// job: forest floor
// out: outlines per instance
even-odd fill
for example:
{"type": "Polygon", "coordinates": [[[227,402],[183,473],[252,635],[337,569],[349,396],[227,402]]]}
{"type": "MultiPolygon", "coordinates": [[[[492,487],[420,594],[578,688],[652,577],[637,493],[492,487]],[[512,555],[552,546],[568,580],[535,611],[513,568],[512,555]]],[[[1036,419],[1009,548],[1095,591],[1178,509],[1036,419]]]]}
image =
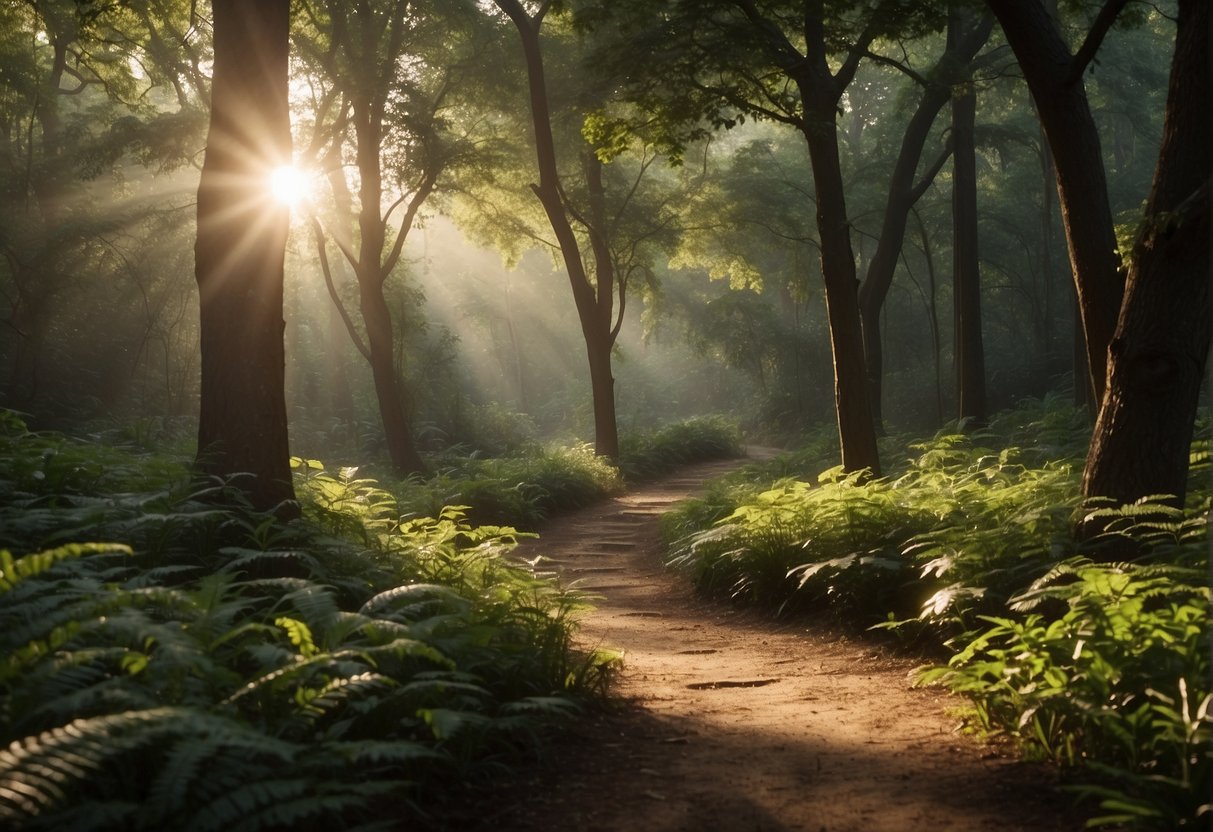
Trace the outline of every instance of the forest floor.
{"type": "Polygon", "coordinates": [[[658,515],[739,461],[692,465],[670,478],[555,520],[520,548],[522,557],[544,556],[549,567],[597,598],[595,610],[582,619],[581,643],[623,650],[625,663],[616,688],[623,705],[574,719],[544,758],[499,785],[486,813],[481,802],[456,813],[456,828],[546,832],[672,832],[676,830],[848,832],[986,832],[1074,832],[1083,826],[1066,797],[1055,792],[1056,774],[1048,768],[1019,761],[1006,749],[960,733],[954,710],[962,703],[941,691],[911,687],[907,673],[920,662],[861,637],[848,637],[806,620],[788,621],[697,597],[686,579],[662,565],[658,515]]]}

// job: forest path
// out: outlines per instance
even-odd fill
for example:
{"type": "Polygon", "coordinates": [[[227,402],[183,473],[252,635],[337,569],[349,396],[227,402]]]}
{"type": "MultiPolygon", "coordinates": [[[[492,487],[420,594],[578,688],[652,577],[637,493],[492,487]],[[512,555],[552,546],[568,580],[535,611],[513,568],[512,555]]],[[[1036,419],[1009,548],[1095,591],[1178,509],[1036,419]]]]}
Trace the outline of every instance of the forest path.
{"type": "Polygon", "coordinates": [[[660,513],[741,462],[725,461],[689,466],[670,478],[553,521],[519,549],[523,557],[543,556],[562,578],[599,597],[594,611],[582,619],[581,643],[624,650],[624,667],[618,688],[626,703],[619,710],[576,719],[543,762],[502,787],[492,809],[458,828],[568,832],[770,831],[871,832],[1022,830],[1040,832],[1081,829],[1081,818],[1066,809],[1068,801],[1051,791],[1052,774],[956,732],[956,720],[945,713],[956,702],[939,691],[910,688],[906,675],[916,662],[802,622],[784,622],[696,597],[686,580],[662,566],[658,530],[660,513]]]}

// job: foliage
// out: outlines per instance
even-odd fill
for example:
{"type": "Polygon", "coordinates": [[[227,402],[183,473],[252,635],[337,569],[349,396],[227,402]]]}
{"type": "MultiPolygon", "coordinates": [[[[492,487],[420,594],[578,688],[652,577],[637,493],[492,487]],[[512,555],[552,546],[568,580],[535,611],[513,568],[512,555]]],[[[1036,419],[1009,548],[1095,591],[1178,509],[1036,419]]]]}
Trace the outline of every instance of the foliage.
{"type": "Polygon", "coordinates": [[[672,424],[653,432],[624,434],[619,469],[595,453],[589,444],[542,446],[532,442],[519,445],[511,454],[490,458],[455,447],[432,458],[437,474],[426,481],[418,478],[392,483],[389,492],[369,488],[371,481],[360,477],[358,468],[346,468],[331,476],[356,489],[368,488],[366,500],[391,502],[393,512],[397,498],[404,513],[418,517],[437,516],[444,506],[461,505],[469,521],[477,523],[509,523],[518,528],[534,529],[548,516],[586,506],[597,499],[619,492],[626,481],[635,482],[661,475],[683,464],[739,454],[740,438],[736,427],[721,418],[703,418],[672,424]]]}
{"type": "MultiPolygon", "coordinates": [[[[785,476],[764,487],[759,466],[739,473],[674,513],[665,530],[673,539],[671,559],[705,590],[788,609],[828,609],[850,621],[874,623],[933,650],[945,645],[956,652],[946,666],[921,670],[920,682],[943,684],[971,699],[978,728],[1008,734],[1038,756],[1085,772],[1079,793],[1100,800],[1104,812],[1091,825],[1121,823],[1145,829],[1195,828],[1213,781],[1208,642],[1207,518],[1210,510],[1207,439],[1193,443],[1192,488],[1184,511],[1147,499],[1122,507],[1080,504],[1077,475],[1089,429],[1081,413],[1050,397],[996,416],[984,430],[967,434],[948,429],[923,443],[889,442],[912,455],[887,479],[868,481],[827,469],[815,485],[787,475],[788,457],[767,464],[766,472],[785,476]],[[1084,513],[1104,517],[1106,532],[1091,541],[1074,541],[1075,521],[1084,513]],[[1136,554],[1135,563],[1105,563],[1128,542],[1136,554]]],[[[801,462],[823,456],[806,450],[801,462]]]]}
{"type": "MultiPolygon", "coordinates": [[[[1166,830],[1201,827],[1213,781],[1213,730],[1208,653],[1210,588],[1205,570],[1150,564],[1097,564],[1080,558],[1064,561],[1013,600],[1012,611],[1043,609],[1048,604],[1063,604],[1064,613],[1030,612],[1021,618],[983,616],[984,628],[964,635],[947,666],[925,669],[918,674],[919,683],[940,683],[968,697],[978,727],[1007,734],[1038,755],[1066,766],[1086,766],[1095,781],[1075,789],[1084,796],[1099,799],[1103,812],[1088,825],[1125,824],[1136,828],[1166,830]]],[[[1202,560],[1208,552],[1203,520],[1188,523],[1180,538],[1192,561],[1202,560]]]]}
{"type": "Polygon", "coordinates": [[[872,481],[826,469],[814,487],[804,480],[827,464],[834,439],[822,434],[797,452],[740,470],[698,500],[689,501],[669,515],[664,532],[672,544],[672,561],[691,570],[697,583],[705,589],[774,605],[833,609],[869,621],[921,609],[924,624],[951,630],[988,604],[996,604],[1047,570],[1069,537],[1070,512],[1077,506],[1075,465],[1085,427],[1081,416],[1051,400],[1026,402],[1018,410],[995,418],[984,432],[966,434],[947,428],[925,444],[894,436],[885,440],[881,456],[894,461],[890,478],[872,481]],[[1034,436],[1039,442],[1027,450],[1008,443],[1034,436]]]}
{"type": "Polygon", "coordinates": [[[521,528],[533,529],[550,513],[578,508],[622,488],[622,481],[617,470],[604,459],[595,455],[591,446],[580,444],[571,446],[528,446],[516,455],[495,458],[464,455],[450,451],[437,458],[435,466],[439,473],[428,480],[403,481],[393,486],[405,511],[416,516],[433,516],[445,505],[459,504],[466,507],[468,516],[481,523],[511,523],[521,528]]]}
{"type": "Polygon", "coordinates": [[[625,479],[633,483],[656,478],[688,463],[739,456],[742,452],[741,436],[735,425],[720,417],[705,417],[672,424],[651,432],[626,434],[621,441],[619,466],[625,479]]]}
{"type": "MultiPolygon", "coordinates": [[[[86,474],[92,448],[58,437],[31,434],[6,413],[0,447],[3,470],[15,472],[0,496],[0,525],[4,530],[0,596],[0,818],[7,829],[380,828],[383,818],[418,817],[441,796],[440,780],[483,780],[500,756],[533,744],[544,724],[575,711],[579,699],[603,683],[606,658],[574,654],[568,641],[579,600],[507,560],[517,535],[510,527],[470,527],[457,507],[428,518],[401,520],[392,497],[375,485],[300,462],[298,484],[306,520],[286,525],[232,503],[239,493],[220,484],[189,487],[182,470],[157,493],[140,490],[142,473],[161,478],[161,468],[128,455],[121,473],[104,473],[105,497],[86,474]],[[62,474],[54,464],[70,453],[81,462],[62,474]]],[[[97,459],[114,460],[118,452],[99,448],[97,459]]]]}

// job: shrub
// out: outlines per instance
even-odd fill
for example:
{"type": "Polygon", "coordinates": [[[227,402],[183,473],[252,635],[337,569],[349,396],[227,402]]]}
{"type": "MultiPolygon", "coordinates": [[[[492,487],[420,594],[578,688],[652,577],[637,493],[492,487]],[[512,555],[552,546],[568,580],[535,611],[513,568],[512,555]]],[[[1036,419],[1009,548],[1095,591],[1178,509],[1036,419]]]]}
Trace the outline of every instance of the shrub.
{"type": "Polygon", "coordinates": [[[639,482],[654,479],[688,463],[741,456],[743,452],[740,433],[737,426],[719,417],[705,417],[672,424],[651,433],[628,434],[621,438],[620,469],[625,479],[630,482],[639,482]]]}

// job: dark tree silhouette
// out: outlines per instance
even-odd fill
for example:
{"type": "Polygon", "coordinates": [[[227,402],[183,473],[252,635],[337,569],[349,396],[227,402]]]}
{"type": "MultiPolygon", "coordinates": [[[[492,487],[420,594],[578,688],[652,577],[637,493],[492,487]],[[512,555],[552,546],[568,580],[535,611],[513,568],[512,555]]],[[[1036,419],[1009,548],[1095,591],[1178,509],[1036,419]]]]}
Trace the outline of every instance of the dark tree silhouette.
{"type": "Polygon", "coordinates": [[[1189,466],[1189,450],[1201,386],[1208,356],[1213,315],[1210,300],[1210,186],[1213,140],[1210,112],[1210,10],[1208,0],[1181,0],[1161,147],[1143,226],[1132,251],[1124,301],[1107,361],[1108,381],[1084,473],[1083,495],[1127,503],[1150,495],[1173,495],[1173,502],[1182,506],[1189,466]]]}
{"type": "Polygon", "coordinates": [[[213,0],[214,54],[211,118],[199,190],[197,212],[196,273],[200,302],[201,388],[197,467],[205,474],[236,478],[255,507],[288,515],[296,512],[290,469],[284,389],[283,301],[284,257],[290,210],[274,200],[268,183],[275,167],[290,163],[291,145],[288,105],[289,0],[213,0]]]}

